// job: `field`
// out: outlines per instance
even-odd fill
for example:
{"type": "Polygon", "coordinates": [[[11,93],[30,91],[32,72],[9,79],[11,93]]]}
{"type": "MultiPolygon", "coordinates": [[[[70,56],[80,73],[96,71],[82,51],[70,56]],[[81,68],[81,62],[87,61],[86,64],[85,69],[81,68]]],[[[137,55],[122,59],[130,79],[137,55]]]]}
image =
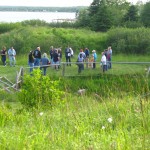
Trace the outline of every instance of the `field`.
{"type": "MultiPolygon", "coordinates": [[[[0,108],[0,149],[9,150],[15,149],[20,150],[25,149],[64,150],[106,150],[110,149],[121,150],[148,150],[150,146],[149,138],[150,140],[150,122],[149,118],[150,112],[150,82],[149,77],[146,76],[145,68],[149,66],[149,64],[121,64],[121,62],[149,62],[149,56],[144,56],[132,55],[128,56],[124,55],[113,55],[113,68],[104,74],[101,72],[99,63],[96,70],[86,69],[79,75],[77,73],[77,68],[76,64],[71,67],[66,67],[65,76],[62,78],[62,68],[58,71],[48,67],[47,76],[50,76],[51,80],[59,80],[59,89],[65,93],[63,97],[59,100],[53,100],[49,102],[52,104],[46,103],[47,106],[41,106],[37,109],[33,108],[26,109],[19,99],[19,92],[13,93],[13,94],[0,90],[1,103],[0,108]],[[76,92],[80,89],[84,89],[86,90],[85,94],[80,95],[76,92]]],[[[27,61],[27,56],[18,56],[17,61],[17,67],[1,67],[1,76],[7,76],[8,79],[15,81],[16,70],[17,72],[22,65],[25,69],[25,74],[28,74],[27,61]]],[[[40,92],[44,87],[36,86],[36,80],[32,80],[32,76],[30,81],[34,81],[33,85],[35,85],[31,95],[35,94],[36,90],[40,92]]],[[[74,63],[76,60],[76,55],[73,59],[74,63]]],[[[51,82],[47,83],[51,88],[51,82]]],[[[100,59],[100,55],[99,55],[97,63],[100,59]]]]}

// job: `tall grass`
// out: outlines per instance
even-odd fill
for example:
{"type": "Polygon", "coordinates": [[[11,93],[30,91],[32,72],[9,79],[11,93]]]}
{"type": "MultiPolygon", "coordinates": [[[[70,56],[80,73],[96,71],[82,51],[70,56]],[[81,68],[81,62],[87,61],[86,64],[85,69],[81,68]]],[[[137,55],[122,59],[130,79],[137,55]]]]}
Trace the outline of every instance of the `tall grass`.
{"type": "Polygon", "coordinates": [[[28,111],[20,109],[16,109],[16,110],[11,107],[0,107],[0,113],[1,121],[0,128],[2,129],[0,133],[0,148],[3,149],[62,149],[67,150],[71,149],[75,150],[80,149],[97,149],[95,150],[104,149],[125,149],[148,149],[150,145],[149,144],[149,108],[149,102],[142,98],[142,105],[145,109],[141,109],[140,105],[140,101],[138,97],[133,97],[129,94],[122,98],[117,98],[112,97],[106,98],[102,97],[100,98],[92,96],[84,96],[80,97],[74,93],[70,94],[69,93],[66,95],[66,99],[63,103],[55,104],[54,103],[52,109],[46,110],[48,109],[42,110],[28,111]]]}

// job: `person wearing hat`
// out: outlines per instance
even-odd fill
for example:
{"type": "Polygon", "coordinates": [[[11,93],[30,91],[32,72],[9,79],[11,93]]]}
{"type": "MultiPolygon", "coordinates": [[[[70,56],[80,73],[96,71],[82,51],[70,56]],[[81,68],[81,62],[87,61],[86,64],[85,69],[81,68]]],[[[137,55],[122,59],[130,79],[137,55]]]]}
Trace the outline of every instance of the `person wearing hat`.
{"type": "Polygon", "coordinates": [[[93,50],[92,53],[94,61],[93,62],[93,69],[97,68],[96,67],[96,63],[97,57],[96,50],[93,50]]]}

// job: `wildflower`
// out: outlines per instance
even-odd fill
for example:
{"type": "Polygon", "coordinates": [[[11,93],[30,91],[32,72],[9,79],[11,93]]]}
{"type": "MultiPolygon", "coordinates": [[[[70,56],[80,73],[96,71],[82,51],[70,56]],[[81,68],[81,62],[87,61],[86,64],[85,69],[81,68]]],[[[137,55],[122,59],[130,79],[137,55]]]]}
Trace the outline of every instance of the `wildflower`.
{"type": "Polygon", "coordinates": [[[113,118],[112,120],[112,118],[109,118],[107,119],[109,123],[112,123],[113,118]]]}
{"type": "Polygon", "coordinates": [[[105,128],[105,126],[102,126],[102,130],[106,129],[105,128]]]}
{"type": "Polygon", "coordinates": [[[40,112],[39,115],[42,116],[43,114],[43,112],[40,112]]]}

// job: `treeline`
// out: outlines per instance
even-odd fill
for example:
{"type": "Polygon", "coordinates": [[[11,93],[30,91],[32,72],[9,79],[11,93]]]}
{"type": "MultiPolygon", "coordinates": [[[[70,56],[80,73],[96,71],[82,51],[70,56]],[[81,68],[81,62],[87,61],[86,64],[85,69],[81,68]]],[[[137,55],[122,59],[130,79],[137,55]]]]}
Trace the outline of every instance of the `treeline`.
{"type": "Polygon", "coordinates": [[[87,27],[95,31],[106,31],[113,27],[122,27],[133,28],[146,27],[150,27],[150,1],[144,4],[140,1],[138,1],[136,5],[134,5],[130,3],[125,0],[93,0],[93,1],[90,6],[86,9],[81,10],[78,15],[77,20],[78,26],[83,27],[87,27]]]}
{"type": "Polygon", "coordinates": [[[20,6],[0,6],[0,11],[21,11],[36,12],[78,12],[82,9],[88,8],[84,6],[68,7],[36,7],[20,6]]]}
{"type": "Polygon", "coordinates": [[[5,46],[8,48],[12,45],[16,50],[18,54],[27,54],[31,50],[35,49],[36,45],[40,45],[42,50],[48,53],[50,46],[61,47],[63,51],[69,44],[73,48],[75,52],[78,52],[80,48],[88,47],[90,50],[95,49],[97,50],[97,53],[100,53],[109,46],[112,46],[113,52],[115,54],[119,53],[130,54],[140,54],[145,55],[150,54],[150,28],[145,28],[143,27],[134,29],[124,28],[113,28],[106,32],[97,32],[86,29],[61,28],[51,27],[51,24],[49,24],[39,20],[29,21],[18,23],[0,24],[0,47],[5,46]]]}

